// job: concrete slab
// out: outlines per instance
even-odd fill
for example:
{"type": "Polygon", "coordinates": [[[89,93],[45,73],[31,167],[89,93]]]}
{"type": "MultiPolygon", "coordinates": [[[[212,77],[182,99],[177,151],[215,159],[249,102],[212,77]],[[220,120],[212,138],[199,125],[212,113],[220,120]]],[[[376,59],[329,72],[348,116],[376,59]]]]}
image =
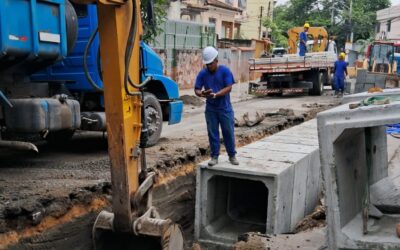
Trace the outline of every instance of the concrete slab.
{"type": "MultiPolygon", "coordinates": [[[[346,243],[346,248],[349,249],[399,249],[400,244],[400,240],[396,234],[396,224],[400,222],[400,215],[385,215],[380,219],[374,219],[370,218],[368,222],[369,228],[368,234],[364,235],[360,229],[360,225],[362,225],[362,220],[361,213],[359,213],[342,229],[343,235],[352,240],[346,243]]],[[[329,248],[329,242],[328,245],[329,248]]]]}
{"type": "Polygon", "coordinates": [[[289,233],[295,228],[296,224],[314,209],[318,201],[318,195],[321,189],[320,166],[317,138],[316,121],[311,121],[294,127],[238,149],[237,157],[241,165],[235,166],[230,164],[226,155],[220,156],[219,163],[213,167],[208,167],[206,161],[200,164],[197,171],[196,209],[195,228],[195,237],[200,243],[222,247],[228,247],[237,241],[237,237],[241,234],[252,231],[264,233],[289,233]],[[290,134],[307,135],[306,138],[289,136],[290,134]]]}
{"type": "MultiPolygon", "coordinates": [[[[267,138],[271,138],[267,141],[271,142],[284,143],[297,145],[298,144],[306,145],[311,146],[318,146],[318,141],[315,139],[303,138],[299,136],[300,137],[289,136],[291,137],[279,135],[275,135],[277,136],[269,137],[267,138]]],[[[264,139],[260,141],[264,141],[266,139],[264,139]]]]}
{"type": "MultiPolygon", "coordinates": [[[[400,123],[400,103],[396,102],[391,104],[385,105],[362,107],[350,110],[346,104],[318,114],[317,118],[322,172],[325,185],[326,193],[328,232],[328,249],[335,249],[341,248],[350,249],[387,249],[393,246],[393,238],[388,236],[387,241],[383,240],[375,241],[373,235],[386,235],[386,231],[370,225],[371,234],[362,237],[362,220],[358,218],[362,208],[362,202],[366,192],[366,186],[377,183],[388,176],[388,165],[387,142],[384,124],[400,123]],[[367,161],[371,161],[369,179],[367,172],[367,161]]],[[[391,234],[395,233],[393,227],[391,234]]],[[[400,240],[396,239],[399,245],[400,240]]],[[[373,219],[369,219],[371,224],[373,219]]]]}
{"type": "Polygon", "coordinates": [[[383,89],[383,92],[377,92],[373,93],[363,92],[355,94],[343,96],[341,103],[343,104],[348,103],[354,102],[358,102],[365,99],[369,97],[378,96],[400,96],[400,90],[399,88],[395,88],[393,89],[383,89]]]}
{"type": "Polygon", "coordinates": [[[292,164],[298,161],[304,157],[306,157],[306,154],[300,153],[292,153],[288,154],[287,152],[271,151],[273,150],[263,149],[265,150],[245,147],[243,147],[238,150],[237,151],[237,156],[243,158],[253,159],[257,159],[262,160],[268,162],[268,161],[277,162],[289,163],[292,164]]]}
{"type": "Polygon", "coordinates": [[[262,149],[267,149],[271,151],[275,151],[282,152],[308,154],[314,151],[315,151],[315,146],[298,144],[291,144],[282,142],[268,141],[260,141],[253,143],[246,146],[243,148],[250,149],[259,149],[264,150],[262,149]]]}

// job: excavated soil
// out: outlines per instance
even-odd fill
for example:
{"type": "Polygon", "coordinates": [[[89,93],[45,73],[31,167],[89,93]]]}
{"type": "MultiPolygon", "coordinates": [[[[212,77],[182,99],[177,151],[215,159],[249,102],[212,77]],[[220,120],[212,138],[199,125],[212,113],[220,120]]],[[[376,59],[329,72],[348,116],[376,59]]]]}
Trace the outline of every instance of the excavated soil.
{"type": "MultiPolygon", "coordinates": [[[[107,153],[107,142],[105,137],[98,133],[81,133],[70,142],[58,147],[45,144],[39,145],[40,155],[35,155],[30,153],[1,150],[0,158],[0,249],[91,249],[91,228],[96,214],[102,209],[108,209],[111,200],[110,165],[107,153]]],[[[209,153],[207,137],[205,133],[201,133],[189,133],[177,134],[173,140],[169,137],[162,138],[159,144],[146,150],[149,170],[157,172],[157,183],[155,187],[153,205],[159,208],[160,216],[170,218],[180,224],[184,231],[187,248],[192,245],[195,197],[195,164],[206,159],[209,153]]],[[[303,112],[290,112],[266,117],[261,123],[253,127],[241,127],[236,129],[237,145],[241,146],[275,133],[313,118],[320,111],[330,108],[336,104],[312,104],[312,107],[305,107],[303,112]]]]}

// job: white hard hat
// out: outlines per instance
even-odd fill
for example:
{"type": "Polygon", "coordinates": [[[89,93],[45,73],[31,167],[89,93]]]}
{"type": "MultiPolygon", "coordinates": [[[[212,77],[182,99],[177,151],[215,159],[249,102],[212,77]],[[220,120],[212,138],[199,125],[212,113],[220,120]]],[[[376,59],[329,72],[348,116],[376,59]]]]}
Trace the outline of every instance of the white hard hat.
{"type": "Polygon", "coordinates": [[[214,59],[216,59],[218,55],[218,51],[213,47],[209,46],[209,47],[204,48],[203,53],[203,64],[208,64],[214,61],[214,59]]]}

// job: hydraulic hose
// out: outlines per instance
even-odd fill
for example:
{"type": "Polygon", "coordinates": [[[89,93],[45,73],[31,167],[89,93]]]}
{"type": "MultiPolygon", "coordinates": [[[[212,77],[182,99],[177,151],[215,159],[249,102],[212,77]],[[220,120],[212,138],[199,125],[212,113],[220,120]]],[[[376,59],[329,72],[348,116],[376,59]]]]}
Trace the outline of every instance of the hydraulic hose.
{"type": "Polygon", "coordinates": [[[87,65],[87,57],[89,49],[95,37],[98,32],[98,26],[93,33],[91,35],[88,42],[85,47],[83,58],[83,63],[84,73],[86,78],[91,86],[98,92],[104,92],[103,88],[100,88],[94,81],[90,75],[87,65]]]}
{"type": "Polygon", "coordinates": [[[129,69],[131,57],[132,55],[133,47],[135,43],[137,28],[136,21],[137,23],[137,15],[138,15],[137,11],[136,0],[132,0],[133,8],[133,10],[129,33],[126,46],[125,55],[125,71],[124,82],[125,90],[128,95],[140,95],[140,93],[134,92],[129,91],[128,85],[128,81],[132,87],[139,89],[139,90],[142,89],[150,82],[151,78],[149,77],[142,83],[141,84],[137,84],[133,82],[129,74],[129,69]]]}
{"type": "Polygon", "coordinates": [[[137,10],[136,1],[132,0],[133,8],[131,21],[129,31],[127,42],[125,50],[125,63],[124,80],[124,84],[125,90],[128,95],[138,95],[138,93],[132,92],[130,92],[128,85],[128,81],[134,87],[138,88],[140,86],[138,86],[132,82],[129,75],[129,71],[130,61],[132,54],[133,46],[135,42],[137,29],[136,25],[137,17],[137,10]]]}

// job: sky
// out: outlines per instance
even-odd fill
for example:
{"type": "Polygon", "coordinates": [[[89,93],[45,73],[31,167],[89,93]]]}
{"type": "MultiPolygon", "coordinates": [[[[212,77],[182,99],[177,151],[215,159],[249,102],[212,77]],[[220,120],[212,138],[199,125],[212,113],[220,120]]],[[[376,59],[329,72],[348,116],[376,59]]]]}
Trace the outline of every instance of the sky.
{"type": "MultiPolygon", "coordinates": [[[[392,6],[395,5],[400,4],[400,0],[391,0],[392,6]]],[[[288,1],[289,0],[277,0],[277,4],[282,4],[288,1]]]]}

